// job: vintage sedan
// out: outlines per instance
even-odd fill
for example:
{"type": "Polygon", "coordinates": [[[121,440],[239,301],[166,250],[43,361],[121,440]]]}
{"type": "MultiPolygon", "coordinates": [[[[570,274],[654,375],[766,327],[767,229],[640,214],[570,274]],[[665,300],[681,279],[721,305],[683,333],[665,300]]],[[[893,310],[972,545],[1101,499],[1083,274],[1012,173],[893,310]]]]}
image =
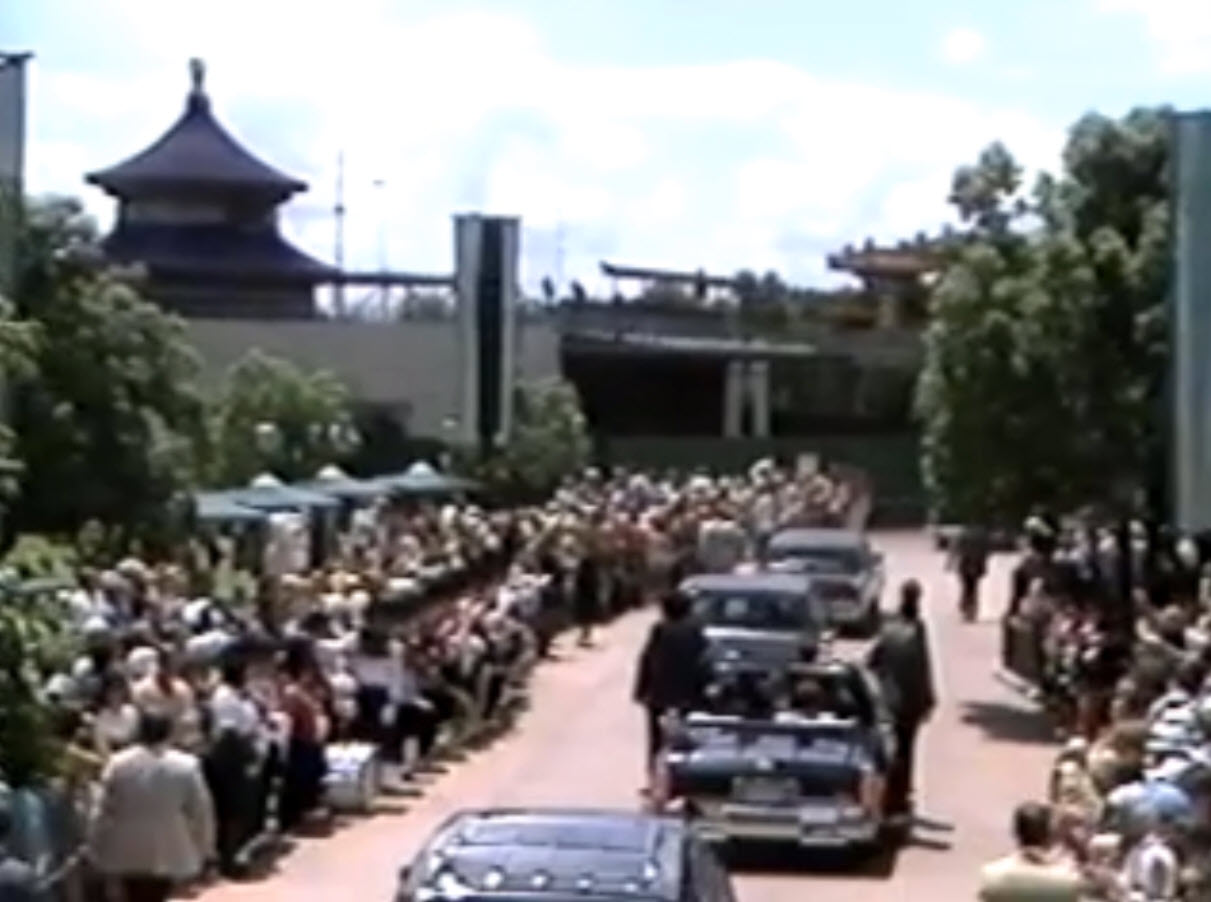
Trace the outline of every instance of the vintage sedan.
{"type": "Polygon", "coordinates": [[[752,573],[706,574],[688,578],[679,588],[693,600],[693,613],[702,625],[710,647],[711,663],[716,672],[741,670],[776,673],[797,662],[814,659],[820,647],[822,627],[819,605],[812,592],[812,580],[801,574],[752,573]]]}
{"type": "Polygon", "coordinates": [[[885,573],[882,555],[874,550],[863,533],[845,529],[792,528],[779,531],[771,537],[766,548],[766,561],[771,570],[811,575],[815,593],[822,603],[829,624],[844,632],[866,636],[872,635],[878,630],[881,614],[881,601],[885,583],[885,573]]]}
{"type": "Polygon", "coordinates": [[[794,667],[790,679],[813,683],[818,703],[805,711],[785,702],[774,716],[757,720],[715,711],[695,712],[670,725],[668,745],[660,760],[659,801],[666,806],[679,806],[702,838],[718,842],[751,840],[793,843],[803,847],[846,849],[865,855],[880,849],[889,836],[884,808],[887,772],[896,748],[890,717],[873,677],[862,667],[852,662],[831,661],[794,667]]]}
{"type": "Polygon", "coordinates": [[[572,809],[499,809],[462,812],[448,819],[427,842],[410,865],[401,869],[396,902],[603,902],[625,898],[642,902],[735,902],[730,879],[711,848],[692,833],[680,819],[628,812],[572,809]]]}

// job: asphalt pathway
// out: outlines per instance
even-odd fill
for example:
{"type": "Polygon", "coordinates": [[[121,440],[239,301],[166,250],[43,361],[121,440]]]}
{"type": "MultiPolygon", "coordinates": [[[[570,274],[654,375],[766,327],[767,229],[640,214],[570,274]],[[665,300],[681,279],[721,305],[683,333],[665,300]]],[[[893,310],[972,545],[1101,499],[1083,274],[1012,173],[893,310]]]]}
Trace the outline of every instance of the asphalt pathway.
{"type": "MultiPolygon", "coordinates": [[[[999,643],[999,615],[1008,583],[1009,559],[996,559],[986,587],[986,608],[977,624],[961,624],[955,610],[955,583],[922,533],[877,534],[876,545],[885,553],[889,576],[887,605],[894,603],[894,587],[910,576],[923,583],[942,703],[923,734],[919,755],[919,794],[924,821],[912,842],[895,856],[855,869],[793,855],[751,856],[732,862],[739,898],[745,902],[797,902],[807,893],[814,902],[861,899],[955,900],[973,898],[980,864],[1007,850],[1009,812],[1016,803],[1040,794],[1055,746],[1039,715],[995,674],[999,643]]],[[[642,776],[642,717],[629,699],[635,657],[653,614],[630,615],[599,634],[595,648],[575,649],[564,639],[561,659],[539,669],[534,681],[532,708],[512,734],[427,782],[419,798],[384,798],[376,814],[341,825],[328,837],[301,840],[268,877],[249,882],[216,884],[200,894],[204,902],[330,902],[334,899],[390,900],[397,872],[436,825],[457,809],[482,806],[575,805],[635,808],[642,776]]]]}

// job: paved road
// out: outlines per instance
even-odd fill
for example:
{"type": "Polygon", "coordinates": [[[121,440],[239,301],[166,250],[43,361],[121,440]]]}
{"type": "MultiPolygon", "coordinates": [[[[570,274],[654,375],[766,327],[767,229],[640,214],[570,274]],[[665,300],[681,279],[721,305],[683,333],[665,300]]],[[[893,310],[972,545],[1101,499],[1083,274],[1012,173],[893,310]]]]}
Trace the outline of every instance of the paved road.
{"type": "MultiPolygon", "coordinates": [[[[440,819],[460,807],[511,804],[572,804],[634,807],[641,775],[641,717],[628,700],[634,654],[647,628],[650,614],[636,614],[603,632],[595,650],[568,650],[564,659],[543,668],[535,678],[533,708],[513,735],[433,781],[417,800],[389,799],[375,816],[351,822],[328,838],[303,840],[270,877],[257,882],[219,885],[204,892],[204,902],[328,902],[333,899],[389,900],[397,870],[440,819]]],[[[960,624],[953,608],[953,586],[924,536],[900,532],[877,537],[888,563],[890,587],[913,575],[924,583],[943,703],[924,734],[920,757],[923,814],[954,829],[920,834],[922,840],[903,850],[895,861],[879,863],[857,874],[817,865],[792,867],[764,861],[740,862],[736,885],[742,902],[793,902],[809,891],[814,902],[849,901],[857,891],[866,899],[972,899],[979,864],[1005,851],[1009,811],[1016,802],[1039,793],[1053,748],[1036,715],[992,675],[999,641],[998,610],[986,610],[982,624],[960,624]]],[[[1007,583],[1008,560],[996,561],[989,587],[998,607],[1007,583]]]]}

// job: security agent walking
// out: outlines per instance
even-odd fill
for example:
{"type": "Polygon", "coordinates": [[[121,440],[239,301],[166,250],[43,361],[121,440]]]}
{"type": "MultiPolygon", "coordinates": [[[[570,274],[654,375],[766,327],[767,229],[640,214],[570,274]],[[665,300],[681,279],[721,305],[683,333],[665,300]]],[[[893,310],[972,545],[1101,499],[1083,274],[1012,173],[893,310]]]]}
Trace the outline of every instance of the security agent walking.
{"type": "Polygon", "coordinates": [[[920,726],[928,719],[936,703],[929,644],[925,625],[920,616],[921,585],[915,580],[908,580],[901,586],[898,616],[885,623],[868,657],[868,664],[878,679],[893,716],[896,739],[896,754],[888,780],[888,814],[899,819],[912,815],[913,778],[915,763],[915,745],[920,726]]]}
{"type": "Polygon", "coordinates": [[[987,533],[981,526],[968,525],[963,527],[956,539],[952,553],[951,564],[958,576],[960,587],[959,609],[962,616],[966,621],[974,621],[978,615],[980,585],[987,572],[989,552],[989,542],[987,533]]]}
{"type": "Polygon", "coordinates": [[[671,712],[683,713],[694,707],[703,697],[708,675],[707,641],[700,625],[691,615],[692,601],[685,593],[674,591],[662,599],[662,618],[652,628],[640,654],[634,690],[634,699],[645,708],[647,716],[647,764],[650,773],[663,743],[662,719],[671,712]]]}

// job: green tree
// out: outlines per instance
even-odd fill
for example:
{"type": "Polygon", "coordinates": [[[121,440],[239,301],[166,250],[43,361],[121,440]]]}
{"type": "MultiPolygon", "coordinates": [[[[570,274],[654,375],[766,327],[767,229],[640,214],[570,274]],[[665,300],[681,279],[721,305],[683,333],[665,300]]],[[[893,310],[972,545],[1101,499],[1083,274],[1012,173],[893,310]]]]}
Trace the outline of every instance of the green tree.
{"type": "Polygon", "coordinates": [[[288,360],[272,357],[254,348],[227,372],[221,391],[213,403],[210,418],[212,452],[208,476],[216,485],[241,485],[267,468],[286,481],[312,477],[320,468],[348,456],[356,439],[351,418],[348,389],[328,371],[304,372],[288,360]]]}
{"type": "Polygon", "coordinates": [[[591,459],[592,445],[578,394],[573,384],[558,378],[529,381],[518,385],[515,393],[512,437],[507,445],[496,454],[480,459],[464,454],[458,468],[481,481],[502,498],[531,499],[544,497],[552,492],[566,476],[583,470],[591,459]]]}
{"type": "Polygon", "coordinates": [[[61,745],[54,732],[53,713],[40,692],[41,675],[66,666],[78,652],[78,638],[69,630],[70,619],[60,603],[45,591],[32,596],[25,593],[12,572],[6,570],[0,577],[0,779],[15,789],[34,787],[53,774],[58,763],[61,745]]]}
{"type": "Polygon", "coordinates": [[[1165,299],[1168,291],[1169,207],[1166,179],[1168,149],[1164,110],[1136,110],[1120,121],[1089,114],[1071,129],[1059,176],[1043,175],[1028,195],[1021,190],[1021,169],[1004,148],[994,144],[975,164],[957,171],[950,196],[967,228],[950,243],[948,262],[932,292],[925,362],[918,384],[917,403],[923,426],[923,470],[937,511],[950,518],[1016,519],[1038,502],[1066,508],[1109,499],[1148,486],[1162,450],[1158,419],[1166,351],[1165,299]]]}
{"type": "Polygon", "coordinates": [[[34,341],[31,368],[15,373],[12,417],[17,437],[17,454],[26,467],[16,517],[22,528],[49,531],[71,530],[92,516],[110,524],[135,527],[158,523],[166,512],[166,503],[190,478],[202,420],[202,399],[197,389],[198,357],[185,339],[183,324],[139,296],[136,272],[122,272],[103,266],[96,227],[75,199],[50,199],[30,203],[19,239],[14,297],[16,315],[34,341]]]}

